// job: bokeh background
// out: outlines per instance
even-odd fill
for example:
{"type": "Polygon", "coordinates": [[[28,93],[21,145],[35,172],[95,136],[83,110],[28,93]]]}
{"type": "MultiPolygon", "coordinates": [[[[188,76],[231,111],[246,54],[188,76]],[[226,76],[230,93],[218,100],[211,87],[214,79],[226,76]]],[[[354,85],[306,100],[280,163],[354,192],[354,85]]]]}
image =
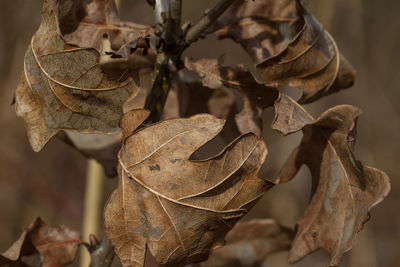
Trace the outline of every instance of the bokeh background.
{"type": "MultiPolygon", "coordinates": [[[[363,113],[358,124],[358,138],[356,146],[356,155],[365,165],[377,167],[387,172],[391,179],[392,190],[389,196],[371,212],[372,218],[360,234],[352,251],[345,254],[340,267],[398,267],[400,260],[400,184],[399,180],[400,171],[397,153],[400,149],[400,21],[399,16],[400,2],[396,0],[377,1],[371,0],[307,0],[308,6],[319,20],[332,34],[342,52],[357,69],[356,83],[352,88],[327,97],[315,103],[307,105],[307,109],[316,117],[328,108],[338,104],[351,104],[363,108],[363,113]]],[[[42,0],[0,0],[0,251],[4,251],[19,236],[23,227],[29,225],[36,216],[40,216],[52,226],[63,224],[77,230],[81,230],[87,160],[80,154],[58,140],[53,140],[39,153],[33,152],[28,143],[22,118],[17,117],[11,104],[14,92],[23,68],[23,57],[32,35],[39,26],[42,0]]],[[[310,188],[309,171],[304,167],[299,175],[290,183],[273,188],[246,218],[275,218],[287,226],[293,226],[304,210],[309,199],[310,188]]],[[[266,123],[264,134],[269,150],[269,155],[261,173],[261,177],[274,178],[290,152],[300,141],[301,133],[284,137],[268,128],[273,115],[273,110],[265,110],[266,123]]],[[[241,63],[251,65],[250,59],[238,45],[229,40],[218,41],[213,37],[208,37],[192,46],[186,53],[196,57],[217,57],[226,52],[227,63],[241,63]]],[[[121,0],[121,19],[144,23],[152,23],[152,11],[143,0],[121,0]]],[[[184,0],[184,18],[194,20],[198,19],[204,10],[212,6],[217,0],[184,0]]],[[[313,254],[294,266],[298,267],[315,266],[326,266],[327,255],[321,251],[313,254]]],[[[263,266],[279,267],[290,266],[286,262],[287,252],[280,252],[268,258],[263,266]]],[[[104,201],[117,183],[116,179],[105,179],[104,201]]]]}

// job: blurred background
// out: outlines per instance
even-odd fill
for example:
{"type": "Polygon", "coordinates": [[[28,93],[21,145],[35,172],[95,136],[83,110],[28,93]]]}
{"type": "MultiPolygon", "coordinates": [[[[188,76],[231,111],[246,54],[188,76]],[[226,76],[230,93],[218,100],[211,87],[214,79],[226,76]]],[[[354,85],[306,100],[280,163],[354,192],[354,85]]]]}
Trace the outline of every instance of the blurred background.
{"type": "MultiPolygon", "coordinates": [[[[357,76],[354,87],[305,106],[315,116],[319,116],[324,110],[338,104],[350,104],[363,108],[363,115],[359,118],[356,156],[363,164],[385,170],[391,179],[392,189],[388,197],[371,212],[372,218],[360,234],[352,251],[346,253],[340,266],[347,267],[398,267],[400,260],[400,188],[398,160],[394,151],[400,151],[400,51],[400,21],[398,17],[400,2],[396,0],[377,1],[369,0],[307,0],[308,6],[323,25],[331,32],[341,51],[356,68],[357,76]]],[[[75,230],[81,230],[87,161],[83,156],[58,140],[53,140],[39,153],[33,152],[28,143],[23,120],[17,117],[11,104],[14,92],[23,68],[23,58],[31,37],[39,26],[42,0],[0,0],[0,197],[0,251],[7,249],[19,236],[24,226],[28,226],[37,215],[53,226],[63,224],[75,230]]],[[[246,218],[276,218],[284,225],[292,227],[303,212],[309,199],[310,187],[309,171],[305,167],[291,183],[272,188],[246,218]]],[[[270,153],[259,176],[271,179],[275,176],[291,151],[300,141],[301,133],[284,137],[268,128],[274,114],[272,110],[265,110],[264,136],[270,153]]],[[[195,57],[217,57],[223,53],[227,54],[227,63],[244,63],[251,66],[251,60],[238,45],[229,40],[219,41],[211,36],[192,46],[186,53],[195,57]]],[[[142,23],[152,23],[152,11],[145,1],[121,0],[121,19],[142,23]]],[[[193,20],[199,18],[205,9],[213,6],[216,0],[184,0],[184,17],[193,20]]],[[[315,266],[326,266],[328,256],[322,251],[313,254],[294,266],[298,267],[315,266]]],[[[268,258],[263,266],[280,267],[290,266],[286,262],[287,252],[281,252],[268,258]]],[[[104,202],[117,183],[117,179],[105,179],[104,202]]]]}

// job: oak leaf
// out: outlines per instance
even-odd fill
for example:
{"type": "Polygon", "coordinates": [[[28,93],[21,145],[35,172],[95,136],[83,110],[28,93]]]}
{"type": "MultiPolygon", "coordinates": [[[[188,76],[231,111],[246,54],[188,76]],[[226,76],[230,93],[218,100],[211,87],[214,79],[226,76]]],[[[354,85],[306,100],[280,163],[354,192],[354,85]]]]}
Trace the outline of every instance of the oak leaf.
{"type": "Polygon", "coordinates": [[[314,101],[321,97],[352,86],[355,75],[355,71],[348,61],[341,55],[334,40],[328,32],[324,30],[322,26],[306,9],[300,0],[270,0],[266,1],[254,1],[236,2],[209,32],[214,32],[220,38],[231,38],[240,43],[252,57],[263,80],[271,85],[296,87],[302,90],[303,94],[299,102],[306,103],[314,101]]]}
{"type": "Polygon", "coordinates": [[[112,134],[119,131],[118,124],[123,113],[122,106],[126,99],[135,95],[138,89],[132,79],[128,78],[122,81],[118,78],[107,75],[101,69],[99,65],[99,54],[96,50],[89,48],[81,48],[69,45],[64,42],[59,33],[57,18],[54,11],[46,0],[43,6],[41,26],[33,37],[25,57],[24,72],[16,91],[16,113],[24,118],[27,125],[29,138],[31,145],[35,151],[41,150],[51,137],[61,130],[70,130],[85,133],[99,133],[112,134]]]}
{"type": "Polygon", "coordinates": [[[238,267],[255,267],[262,266],[269,254],[280,251],[289,249],[294,235],[293,230],[280,225],[276,221],[269,219],[252,219],[254,220],[243,222],[238,222],[226,236],[226,246],[219,248],[212,252],[208,260],[202,263],[201,266],[208,267],[229,267],[233,266],[238,267]]]}
{"type": "Polygon", "coordinates": [[[0,266],[5,266],[9,265],[14,266],[28,266],[24,261],[24,257],[26,257],[38,254],[40,255],[41,266],[46,267],[54,267],[63,266],[73,261],[76,255],[78,247],[82,242],[78,233],[69,229],[65,226],[61,226],[56,228],[51,228],[44,222],[40,218],[36,218],[29,227],[26,228],[17,241],[6,251],[0,254],[0,266]]]}
{"type": "Polygon", "coordinates": [[[206,160],[196,161],[190,160],[191,154],[221,131],[224,121],[207,114],[200,114],[187,119],[174,119],[155,124],[131,134],[146,117],[146,113],[137,110],[128,113],[122,118],[121,123],[125,138],[119,157],[119,186],[113,193],[105,208],[105,227],[107,235],[121,261],[124,266],[143,266],[146,245],[161,266],[179,266],[206,259],[210,250],[220,245],[229,230],[257,201],[273,184],[256,176],[266,156],[267,151],[264,142],[251,134],[241,136],[215,157],[206,160]]]}
{"type": "Polygon", "coordinates": [[[299,147],[295,149],[283,167],[279,176],[280,182],[286,182],[293,178],[303,164],[308,166],[312,175],[313,193],[311,201],[303,216],[298,222],[298,229],[289,256],[289,262],[296,262],[315,250],[322,248],[326,250],[330,256],[329,266],[337,266],[343,254],[351,248],[358,232],[362,230],[364,224],[369,218],[369,210],[383,199],[388,193],[390,189],[389,179],[384,172],[374,168],[363,166],[354,156],[353,152],[356,135],[356,121],[361,112],[358,108],[348,105],[342,105],[329,109],[316,120],[303,128],[304,137],[299,147]]]}

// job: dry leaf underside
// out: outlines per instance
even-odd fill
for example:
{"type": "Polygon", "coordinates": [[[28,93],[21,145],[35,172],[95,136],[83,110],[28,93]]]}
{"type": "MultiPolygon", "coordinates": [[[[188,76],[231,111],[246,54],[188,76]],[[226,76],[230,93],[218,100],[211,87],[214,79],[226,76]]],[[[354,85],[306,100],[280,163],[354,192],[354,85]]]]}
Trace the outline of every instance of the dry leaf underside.
{"type": "Polygon", "coordinates": [[[191,154],[221,131],[224,122],[210,115],[202,114],[186,119],[176,119],[164,121],[130,134],[149,114],[136,110],[126,114],[120,123],[126,137],[119,158],[119,185],[112,195],[105,209],[105,224],[107,236],[113,245],[124,266],[143,266],[146,244],[159,264],[169,266],[179,266],[206,259],[211,249],[220,246],[226,234],[241,217],[245,215],[261,196],[273,184],[256,176],[266,156],[267,151],[264,142],[251,134],[245,135],[237,139],[218,155],[209,159],[198,161],[190,161],[191,154]]]}

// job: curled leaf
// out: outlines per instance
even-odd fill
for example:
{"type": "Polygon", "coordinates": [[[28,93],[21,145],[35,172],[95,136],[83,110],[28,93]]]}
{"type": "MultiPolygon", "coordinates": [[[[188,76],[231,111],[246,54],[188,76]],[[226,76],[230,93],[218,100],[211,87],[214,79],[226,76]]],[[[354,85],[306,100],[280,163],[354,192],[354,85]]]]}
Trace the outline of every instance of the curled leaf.
{"type": "Polygon", "coordinates": [[[319,119],[303,128],[304,136],[300,146],[294,150],[282,169],[279,179],[282,183],[291,180],[303,164],[307,165],[311,171],[313,183],[313,193],[311,201],[303,216],[298,222],[298,229],[289,256],[289,262],[296,262],[315,250],[323,247],[330,255],[330,266],[337,266],[343,254],[353,246],[357,233],[362,230],[364,224],[369,218],[369,210],[383,199],[388,193],[390,189],[389,179],[384,172],[374,168],[363,166],[354,156],[353,150],[355,141],[356,121],[361,112],[358,108],[348,105],[341,105],[330,109],[321,115],[319,119]]]}
{"type": "Polygon", "coordinates": [[[241,44],[252,57],[263,80],[271,85],[296,87],[302,90],[303,95],[299,102],[306,103],[314,101],[321,97],[352,86],[355,75],[355,71],[348,61],[341,55],[335,42],[329,33],[323,29],[322,25],[308,12],[300,0],[269,0],[267,1],[254,1],[238,2],[229,9],[226,13],[209,32],[214,32],[220,38],[231,38],[241,44]]]}
{"type": "MultiPolygon", "coordinates": [[[[119,155],[119,185],[112,195],[105,209],[105,227],[107,235],[121,261],[124,266],[143,266],[146,244],[159,264],[166,266],[178,266],[206,259],[210,250],[219,246],[230,229],[257,201],[272,185],[272,183],[259,178],[257,174],[266,156],[267,151],[264,142],[251,134],[245,135],[237,139],[218,155],[207,160],[195,161],[190,160],[190,156],[200,147],[216,135],[223,128],[223,121],[210,115],[202,114],[186,119],[174,119],[155,124],[127,136],[119,155]]],[[[130,125],[129,121],[137,122],[144,119],[139,111],[132,111],[127,119],[123,118],[123,124],[130,125]]],[[[126,133],[131,132],[134,127],[130,127],[126,133]]]]}
{"type": "Polygon", "coordinates": [[[50,227],[39,218],[36,218],[30,226],[26,228],[17,241],[6,251],[0,254],[0,266],[8,265],[17,266],[24,266],[24,257],[32,256],[36,254],[40,255],[41,266],[46,267],[56,267],[63,266],[73,261],[76,255],[78,247],[81,242],[80,235],[76,232],[71,230],[64,226],[53,228],[50,227]]]}
{"type": "Polygon", "coordinates": [[[280,225],[276,221],[269,219],[254,219],[254,220],[243,222],[238,222],[230,232],[226,235],[226,245],[213,251],[208,260],[202,263],[201,266],[208,267],[229,267],[233,266],[238,267],[253,267],[262,266],[269,254],[280,251],[289,249],[294,235],[293,230],[280,225]]]}
{"type": "Polygon", "coordinates": [[[131,78],[121,80],[117,77],[110,76],[104,73],[99,66],[99,53],[93,49],[80,48],[66,44],[59,34],[57,19],[54,11],[45,0],[43,7],[42,22],[39,29],[33,37],[25,57],[24,72],[16,91],[16,113],[24,118],[27,125],[29,138],[31,145],[35,151],[41,150],[51,137],[61,130],[70,130],[85,133],[100,133],[111,134],[119,131],[118,124],[123,113],[122,106],[127,98],[136,94],[138,89],[131,78]]]}

